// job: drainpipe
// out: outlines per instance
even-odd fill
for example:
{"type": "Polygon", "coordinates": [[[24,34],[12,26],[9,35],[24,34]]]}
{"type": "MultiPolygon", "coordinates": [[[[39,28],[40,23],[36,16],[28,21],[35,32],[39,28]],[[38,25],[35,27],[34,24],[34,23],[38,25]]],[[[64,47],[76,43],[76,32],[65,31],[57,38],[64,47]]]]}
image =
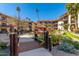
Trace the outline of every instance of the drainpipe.
{"type": "Polygon", "coordinates": [[[70,30],[71,23],[71,15],[69,15],[68,18],[68,25],[69,23],[68,30],[70,33],[71,29],[70,30]]]}

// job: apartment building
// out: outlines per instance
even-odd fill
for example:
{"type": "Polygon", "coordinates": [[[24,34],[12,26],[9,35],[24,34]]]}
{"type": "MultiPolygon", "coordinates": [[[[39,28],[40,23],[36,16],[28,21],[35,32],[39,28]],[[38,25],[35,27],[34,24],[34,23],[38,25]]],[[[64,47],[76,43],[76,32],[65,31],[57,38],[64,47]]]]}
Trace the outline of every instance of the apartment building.
{"type": "MultiPolygon", "coordinates": [[[[61,20],[63,24],[60,26],[63,27],[65,30],[64,26],[67,25],[69,25],[67,27],[69,28],[66,30],[71,31],[76,31],[78,28],[78,23],[79,25],[78,20],[79,19],[76,19],[71,15],[67,13],[65,13],[65,14],[61,16],[58,20],[60,20],[58,22],[61,20]]],[[[58,26],[59,26],[59,25],[58,24],[58,26]]]]}
{"type": "Polygon", "coordinates": [[[5,32],[9,31],[10,27],[10,26],[17,27],[18,23],[16,18],[10,16],[0,13],[0,31],[4,31],[5,32]]]}
{"type": "Polygon", "coordinates": [[[29,27],[29,22],[22,20],[18,20],[18,19],[4,14],[0,13],[0,31],[5,31],[3,32],[9,31],[10,27],[11,26],[17,29],[18,27],[22,29],[27,31],[29,27]]]}
{"type": "MultiPolygon", "coordinates": [[[[67,13],[66,13],[62,15],[56,20],[43,20],[36,22],[37,24],[37,26],[45,27],[44,26],[48,28],[51,28],[53,30],[58,30],[56,29],[61,30],[65,30],[65,25],[67,28],[66,30],[71,31],[76,31],[79,27],[79,14],[77,20],[71,15],[67,13]],[[39,24],[41,25],[38,25],[39,24]],[[66,26],[66,25],[67,25],[68,26],[66,26]]],[[[50,32],[50,29],[49,30],[50,32]]]]}

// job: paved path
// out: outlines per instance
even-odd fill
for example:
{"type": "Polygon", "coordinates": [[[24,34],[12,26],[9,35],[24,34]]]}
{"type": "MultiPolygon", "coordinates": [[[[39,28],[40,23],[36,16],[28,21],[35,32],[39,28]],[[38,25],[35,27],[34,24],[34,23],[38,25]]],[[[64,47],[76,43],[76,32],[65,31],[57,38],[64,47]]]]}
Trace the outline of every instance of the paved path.
{"type": "Polygon", "coordinates": [[[9,42],[10,40],[9,41],[9,36],[6,34],[0,34],[0,42],[9,42]]]}
{"type": "Polygon", "coordinates": [[[41,45],[37,42],[33,40],[35,39],[31,39],[33,38],[33,35],[29,35],[25,34],[26,35],[20,36],[20,40],[19,43],[20,41],[19,50],[20,53],[18,54],[21,56],[52,56],[52,54],[45,49],[39,46],[41,45]]]}
{"type": "Polygon", "coordinates": [[[19,42],[22,43],[34,41],[34,39],[31,39],[35,36],[32,34],[26,33],[28,34],[24,34],[19,36],[20,38],[19,37],[19,42]]]}
{"type": "Polygon", "coordinates": [[[37,48],[39,49],[34,49],[29,51],[25,51],[20,53],[19,56],[52,56],[52,54],[45,49],[43,48],[37,48]]]}
{"type": "Polygon", "coordinates": [[[24,34],[26,35],[20,35],[19,38],[20,36],[19,43],[19,52],[27,51],[30,50],[38,48],[40,48],[40,44],[33,39],[32,40],[33,36],[34,35],[28,34],[24,34]]]}
{"type": "Polygon", "coordinates": [[[31,42],[35,40],[31,38],[30,38],[19,38],[19,42],[22,43],[31,42]]]}
{"type": "MultiPolygon", "coordinates": [[[[63,51],[58,50],[57,47],[52,48],[52,51],[50,52],[45,49],[41,47],[40,47],[39,43],[38,43],[35,41],[34,40],[33,38],[32,40],[33,36],[34,35],[30,35],[26,34],[25,35],[21,35],[19,41],[20,39],[19,43],[20,41],[19,48],[19,53],[20,51],[19,55],[22,56],[78,56],[78,55],[67,53],[63,51]]],[[[0,34],[0,43],[1,41],[4,42],[9,42],[9,37],[5,34],[0,34]]]]}
{"type": "Polygon", "coordinates": [[[18,37],[23,38],[30,38],[28,37],[33,38],[34,36],[31,32],[30,34],[28,33],[26,34],[21,35],[18,37]]]}
{"type": "Polygon", "coordinates": [[[28,51],[33,49],[40,48],[40,44],[39,43],[35,41],[30,41],[32,42],[28,42],[20,43],[19,48],[19,52],[28,51]]]}

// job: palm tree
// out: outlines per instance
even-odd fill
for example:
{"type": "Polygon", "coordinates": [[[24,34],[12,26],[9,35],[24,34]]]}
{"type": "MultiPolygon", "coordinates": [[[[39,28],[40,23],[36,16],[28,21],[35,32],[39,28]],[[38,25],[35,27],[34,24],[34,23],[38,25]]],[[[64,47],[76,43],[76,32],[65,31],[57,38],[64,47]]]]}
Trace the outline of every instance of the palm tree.
{"type": "Polygon", "coordinates": [[[18,31],[18,35],[20,30],[19,24],[20,26],[20,11],[21,11],[19,6],[16,7],[17,15],[18,21],[17,19],[18,25],[17,29],[18,31]]]}
{"type": "Polygon", "coordinates": [[[39,17],[39,11],[37,7],[36,10],[38,22],[40,20],[39,17]]]}
{"type": "Polygon", "coordinates": [[[76,15],[77,17],[77,7],[78,7],[76,3],[68,3],[67,5],[66,3],[66,8],[69,14],[70,14],[75,17],[76,15]]]}
{"type": "Polygon", "coordinates": [[[20,19],[20,11],[21,11],[19,6],[16,7],[17,14],[17,18],[20,19]]]}
{"type": "Polygon", "coordinates": [[[32,22],[30,18],[26,17],[26,19],[29,23],[29,31],[32,31],[32,22]]]}
{"type": "MultiPolygon", "coordinates": [[[[75,27],[77,30],[77,25],[76,27],[77,23],[77,9],[78,7],[76,3],[68,3],[67,5],[66,3],[66,8],[68,12],[68,14],[72,15],[70,16],[74,18],[75,22],[75,27]]],[[[69,26],[71,27],[70,24],[69,26]]]]}

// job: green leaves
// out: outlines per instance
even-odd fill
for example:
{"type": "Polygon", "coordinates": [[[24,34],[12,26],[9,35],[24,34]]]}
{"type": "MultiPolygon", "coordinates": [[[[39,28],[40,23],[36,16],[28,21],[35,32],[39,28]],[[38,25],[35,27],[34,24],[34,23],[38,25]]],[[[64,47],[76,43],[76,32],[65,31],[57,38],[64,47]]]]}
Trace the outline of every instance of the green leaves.
{"type": "Polygon", "coordinates": [[[20,11],[20,7],[18,5],[16,8],[17,11],[20,11]]]}
{"type": "Polygon", "coordinates": [[[73,17],[77,16],[77,14],[79,10],[79,3],[68,3],[67,5],[66,3],[66,8],[69,14],[72,14],[73,17]]]}
{"type": "Polygon", "coordinates": [[[0,48],[3,49],[7,48],[6,43],[2,42],[0,42],[0,48]]]}

